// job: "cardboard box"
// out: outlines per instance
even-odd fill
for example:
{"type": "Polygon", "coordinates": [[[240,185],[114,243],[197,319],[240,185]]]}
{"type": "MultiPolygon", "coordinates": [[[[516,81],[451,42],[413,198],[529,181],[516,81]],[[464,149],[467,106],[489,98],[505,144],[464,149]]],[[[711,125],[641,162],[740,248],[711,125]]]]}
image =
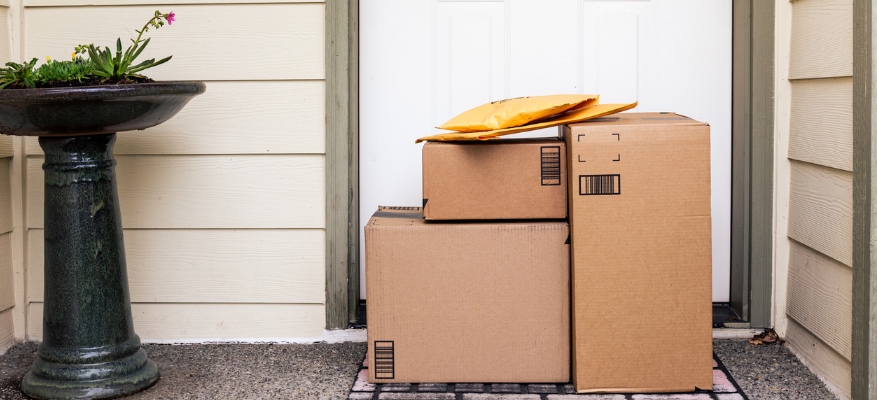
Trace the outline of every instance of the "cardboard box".
{"type": "Polygon", "coordinates": [[[369,382],[568,382],[570,365],[569,328],[569,228],[567,222],[492,222],[430,223],[423,220],[420,207],[380,207],[365,227],[369,372],[369,382]]]}
{"type": "Polygon", "coordinates": [[[564,143],[557,138],[540,139],[505,139],[480,142],[459,142],[455,143],[429,142],[424,145],[422,155],[424,217],[431,220],[449,220],[562,219],[567,217],[567,181],[564,143]]]}
{"type": "Polygon", "coordinates": [[[563,127],[563,135],[567,143],[570,175],[570,219],[572,235],[573,373],[576,390],[580,392],[680,392],[712,389],[711,228],[709,125],[672,113],[621,113],[610,117],[563,127]]]}

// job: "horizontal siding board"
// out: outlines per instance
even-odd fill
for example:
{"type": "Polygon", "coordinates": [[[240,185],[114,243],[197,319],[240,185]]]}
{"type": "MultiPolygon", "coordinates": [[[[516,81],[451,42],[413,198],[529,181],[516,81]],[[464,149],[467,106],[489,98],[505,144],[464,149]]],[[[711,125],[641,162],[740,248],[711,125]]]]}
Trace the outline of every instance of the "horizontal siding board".
{"type": "MultiPolygon", "coordinates": [[[[139,59],[160,58],[172,55],[172,61],[143,73],[156,80],[270,80],[323,79],[325,75],[324,60],[324,4],[213,4],[209,5],[176,5],[172,7],[178,20],[171,26],[150,30],[146,35],[153,38],[139,59]]],[[[115,47],[116,41],[120,36],[125,46],[157,8],[153,5],[147,6],[131,6],[27,8],[24,13],[23,34],[26,39],[23,53],[25,58],[69,58],[74,44],[85,43],[115,47]],[[100,23],[82,23],[93,19],[95,14],[113,17],[100,19],[100,23]]]]}
{"type": "Polygon", "coordinates": [[[14,343],[14,329],[12,311],[10,308],[10,310],[0,311],[0,355],[4,354],[14,343]]]}
{"type": "MultiPolygon", "coordinates": [[[[322,304],[325,299],[325,279],[324,230],[125,230],[124,235],[130,296],[132,302],[215,303],[273,303],[322,304]]],[[[43,302],[44,280],[43,229],[30,229],[28,236],[28,302],[43,302]]]]}
{"type": "Polygon", "coordinates": [[[794,352],[804,359],[806,364],[815,371],[818,376],[832,384],[841,391],[849,398],[851,386],[851,363],[803,327],[792,318],[789,318],[786,339],[794,352]]]}
{"type": "Polygon", "coordinates": [[[12,215],[11,178],[11,158],[2,158],[0,161],[0,234],[6,233],[12,231],[13,227],[12,215]]]}
{"type": "Polygon", "coordinates": [[[848,266],[852,265],[852,173],[801,162],[792,162],[789,207],[789,237],[848,266]]]}
{"type": "Polygon", "coordinates": [[[10,136],[0,135],[0,158],[7,158],[13,156],[13,138],[10,136]]]}
{"type": "MultiPolygon", "coordinates": [[[[275,156],[117,156],[117,178],[123,226],[129,228],[170,229],[201,228],[324,228],[325,188],[324,155],[279,155],[275,156]]],[[[27,228],[43,228],[43,157],[28,157],[27,162],[27,228]]]]}
{"type": "Polygon", "coordinates": [[[4,65],[11,60],[11,49],[10,45],[12,41],[10,40],[9,35],[11,31],[9,24],[9,16],[8,1],[0,2],[0,65],[4,65]]]}
{"type": "MultiPolygon", "coordinates": [[[[131,5],[154,5],[164,3],[156,0],[84,0],[75,1],[65,0],[23,0],[24,7],[84,6],[108,6],[131,5]]],[[[323,3],[326,1],[314,0],[222,0],[174,0],[172,4],[176,7],[180,5],[199,4],[247,4],[276,3],[280,4],[287,3],[323,3]]]]}
{"type": "Polygon", "coordinates": [[[12,254],[12,248],[11,233],[0,234],[0,311],[8,309],[14,306],[15,302],[13,281],[12,254]]]}
{"type": "Polygon", "coordinates": [[[851,360],[852,314],[852,269],[801,244],[791,241],[788,285],[787,314],[792,317],[804,327],[847,359],[851,360]]]}
{"type": "MultiPolygon", "coordinates": [[[[320,338],[325,324],[325,309],[324,305],[244,304],[178,304],[132,303],[132,312],[135,330],[143,341],[199,341],[276,340],[302,338],[320,338]]],[[[31,303],[28,308],[27,327],[27,337],[31,340],[41,340],[43,328],[42,323],[43,303],[31,303]]]]}
{"type": "Polygon", "coordinates": [[[835,78],[833,79],[822,79],[793,81],[791,85],[792,91],[789,148],[789,158],[852,172],[852,78],[835,78]]]}
{"type": "Polygon", "coordinates": [[[798,79],[852,76],[853,56],[852,36],[853,26],[852,0],[801,0],[793,3],[792,10],[792,28],[790,50],[789,79],[798,79]]]}
{"type": "MultiPolygon", "coordinates": [[[[164,124],[142,131],[124,132],[119,134],[114,150],[116,155],[127,154],[321,154],[325,152],[325,85],[323,81],[229,82],[207,82],[207,91],[194,99],[177,115],[164,124]]],[[[33,155],[42,155],[36,136],[27,139],[26,153],[33,155]]]]}

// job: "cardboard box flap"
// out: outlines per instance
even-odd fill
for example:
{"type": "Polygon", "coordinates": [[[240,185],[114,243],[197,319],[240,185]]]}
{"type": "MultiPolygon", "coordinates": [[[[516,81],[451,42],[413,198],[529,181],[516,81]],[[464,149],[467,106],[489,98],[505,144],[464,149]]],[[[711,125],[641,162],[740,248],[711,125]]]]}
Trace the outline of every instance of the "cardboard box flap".
{"type": "Polygon", "coordinates": [[[629,113],[625,112],[568,125],[572,128],[583,126],[591,126],[597,124],[636,125],[685,125],[708,126],[707,123],[698,121],[683,115],[670,112],[629,113]]]}
{"type": "Polygon", "coordinates": [[[423,224],[422,207],[417,207],[379,206],[377,210],[370,219],[366,226],[378,225],[387,226],[397,226],[416,225],[423,224]]]}

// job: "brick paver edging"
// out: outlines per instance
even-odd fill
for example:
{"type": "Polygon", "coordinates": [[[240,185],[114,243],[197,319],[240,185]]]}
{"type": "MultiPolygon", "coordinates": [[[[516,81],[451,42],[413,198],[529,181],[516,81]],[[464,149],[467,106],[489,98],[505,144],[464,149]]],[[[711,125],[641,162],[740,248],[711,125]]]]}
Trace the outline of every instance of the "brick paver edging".
{"type": "Polygon", "coordinates": [[[348,400],[668,400],[672,399],[685,400],[750,400],[714,353],[713,374],[713,392],[704,392],[665,394],[576,394],[572,384],[568,383],[552,384],[467,383],[375,384],[368,383],[368,362],[364,361],[348,396],[348,400]]]}

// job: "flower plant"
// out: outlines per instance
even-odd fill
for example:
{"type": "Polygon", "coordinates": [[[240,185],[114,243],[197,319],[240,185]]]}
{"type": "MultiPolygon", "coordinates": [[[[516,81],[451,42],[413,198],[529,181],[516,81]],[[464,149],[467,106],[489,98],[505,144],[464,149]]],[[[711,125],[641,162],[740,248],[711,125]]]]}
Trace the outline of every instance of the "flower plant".
{"type": "Polygon", "coordinates": [[[143,39],[143,35],[151,28],[159,29],[166,24],[171,25],[175,20],[175,14],[156,12],[141,30],[135,30],[138,34],[137,39],[131,39],[132,43],[123,53],[121,38],[117,39],[115,53],[108,47],[102,48],[93,44],[75,46],[71,56],[71,60],[59,61],[48,58],[46,63],[35,69],[37,58],[22,63],[8,62],[5,68],[0,68],[0,89],[17,89],[49,87],[117,84],[151,82],[151,80],[139,72],[170,61],[172,55],[159,60],[151,59],[135,64],[137,58],[148,45],[150,38],[143,39]]]}

